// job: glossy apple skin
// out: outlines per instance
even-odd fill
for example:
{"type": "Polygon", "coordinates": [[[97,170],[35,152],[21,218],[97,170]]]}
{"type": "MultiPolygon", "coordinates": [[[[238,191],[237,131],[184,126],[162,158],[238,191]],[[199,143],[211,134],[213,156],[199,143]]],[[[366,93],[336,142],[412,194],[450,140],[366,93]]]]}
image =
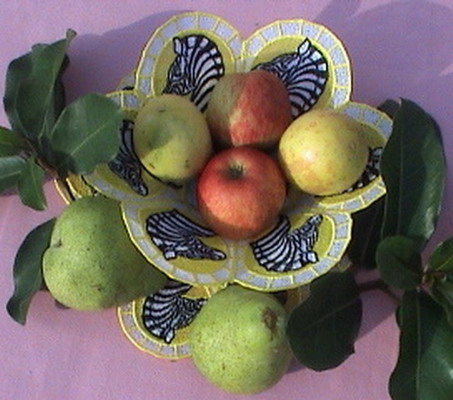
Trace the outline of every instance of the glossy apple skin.
{"type": "Polygon", "coordinates": [[[255,70],[245,73],[235,73],[223,76],[213,89],[206,113],[208,125],[215,144],[219,148],[224,148],[248,145],[263,149],[269,149],[276,145],[284,131],[292,121],[291,106],[288,92],[282,81],[271,72],[260,70],[255,70]]]}
{"type": "Polygon", "coordinates": [[[286,182],[282,171],[277,162],[264,152],[253,148],[245,147],[231,148],[216,154],[206,165],[197,181],[196,194],[199,211],[205,221],[212,230],[222,237],[235,240],[250,239],[258,235],[274,223],[283,205],[286,195],[286,182]]]}
{"type": "Polygon", "coordinates": [[[284,133],[279,143],[279,160],[287,178],[303,191],[315,195],[330,195],[340,193],[350,187],[358,180],[365,169],[369,153],[364,131],[366,130],[358,121],[338,111],[325,109],[316,109],[307,112],[294,120],[284,133]]]}

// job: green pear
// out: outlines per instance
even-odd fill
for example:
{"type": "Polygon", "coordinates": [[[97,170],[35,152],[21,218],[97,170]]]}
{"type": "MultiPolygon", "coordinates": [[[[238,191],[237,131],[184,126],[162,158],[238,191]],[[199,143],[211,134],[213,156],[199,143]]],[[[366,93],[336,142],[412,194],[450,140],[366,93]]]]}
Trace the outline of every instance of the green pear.
{"type": "Polygon", "coordinates": [[[215,294],[209,299],[191,324],[190,343],[193,361],[198,370],[212,383],[227,392],[241,394],[250,394],[263,391],[276,383],[286,372],[292,355],[287,341],[286,332],[287,314],[283,307],[275,297],[267,293],[259,292],[239,286],[233,285],[215,294]]]}
{"type": "Polygon", "coordinates": [[[139,297],[153,293],[163,287],[167,281],[166,276],[151,266],[133,245],[124,226],[118,202],[104,197],[84,197],[69,204],[57,219],[51,237],[50,245],[43,255],[43,278],[50,292],[56,300],[68,307],[80,310],[99,310],[125,304],[139,297]]]}
{"type": "Polygon", "coordinates": [[[150,173],[164,182],[171,182],[177,184],[181,184],[197,175],[211,156],[212,150],[211,136],[204,116],[190,100],[181,96],[170,94],[165,94],[147,100],[136,116],[134,128],[134,149],[141,162],[150,173]]]}

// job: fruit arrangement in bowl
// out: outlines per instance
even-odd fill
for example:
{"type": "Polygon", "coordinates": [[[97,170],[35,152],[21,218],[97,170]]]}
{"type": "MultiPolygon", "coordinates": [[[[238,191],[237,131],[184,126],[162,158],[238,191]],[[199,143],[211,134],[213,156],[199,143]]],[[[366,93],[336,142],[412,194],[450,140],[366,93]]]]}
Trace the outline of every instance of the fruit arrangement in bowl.
{"type": "Polygon", "coordinates": [[[87,186],[104,195],[120,201],[126,226],[133,241],[148,261],[172,279],[191,285],[218,285],[234,283],[263,291],[275,291],[291,289],[307,284],[331,269],[341,260],[350,239],[353,213],[367,207],[385,193],[385,187],[379,173],[380,152],[391,131],[392,121],[387,115],[371,107],[350,101],[351,84],[349,60],[341,43],[327,28],[302,20],[277,22],[256,32],[244,42],[236,30],[221,18],[201,13],[189,13],[175,17],[155,31],[145,46],[136,68],[109,97],[120,105],[125,115],[120,135],[120,152],[112,161],[83,176],[87,186]]]}
{"type": "MultiPolygon", "coordinates": [[[[272,23],[243,40],[235,28],[217,16],[201,13],[187,13],[176,16],[157,29],[146,43],[135,70],[120,82],[118,89],[104,97],[91,96],[60,111],[62,116],[49,124],[48,140],[29,138],[39,151],[20,179],[25,180],[27,172],[35,182],[45,169],[56,172],[56,186],[69,204],[60,216],[32,231],[17,255],[17,288],[8,305],[10,314],[24,323],[27,305],[36,289],[21,285],[21,255],[32,249],[37,256],[34,269],[58,303],[81,311],[116,307],[120,325],[131,342],[143,351],[168,360],[191,357],[202,374],[219,387],[233,393],[257,393],[270,387],[283,376],[294,353],[304,364],[318,370],[334,367],[351,355],[360,324],[361,306],[353,276],[345,273],[351,264],[347,254],[354,226],[353,215],[378,203],[387,192],[380,170],[381,155],[393,130],[393,121],[385,112],[351,100],[351,66],[341,41],[324,26],[298,19],[272,23]],[[335,348],[321,361],[311,352],[310,338],[319,334],[308,329],[314,310],[327,313],[318,321],[324,333],[339,323],[343,344],[327,343],[335,348]],[[64,137],[64,132],[80,124],[81,115],[86,125],[70,140],[64,137]],[[334,313],[316,307],[327,302],[340,301],[334,313]],[[110,125],[92,116],[94,108],[110,125]]],[[[22,189],[21,196],[32,206],[44,206],[42,193],[22,189]]],[[[67,39],[52,45],[64,70],[64,53],[73,33],[67,39]]],[[[5,104],[14,104],[21,91],[10,91],[5,104]]],[[[22,130],[24,122],[13,117],[16,129],[22,130]]],[[[36,47],[35,59],[45,58],[36,47]]]]}
{"type": "MultiPolygon", "coordinates": [[[[301,20],[276,23],[253,35],[239,46],[240,35],[222,19],[205,14],[183,14],[172,19],[157,30],[146,44],[135,71],[121,82],[117,91],[108,95],[123,108],[125,116],[120,134],[120,152],[112,161],[83,176],[85,184],[97,193],[120,201],[125,225],[132,241],[148,262],[169,278],[168,284],[160,290],[118,308],[119,321],[127,336],[138,348],[160,357],[174,359],[192,356],[203,373],[227,391],[260,391],[277,381],[286,370],[290,352],[284,329],[292,298],[298,304],[306,297],[310,282],[332,270],[342,270],[349,265],[345,253],[351,236],[353,212],[364,209],[386,192],[378,171],[379,154],[392,128],[391,118],[371,107],[349,101],[351,89],[349,62],[343,46],[326,28],[301,20]],[[203,342],[197,347],[192,331],[210,305],[231,291],[232,319],[228,324],[242,324],[245,332],[267,335],[278,325],[277,342],[259,342],[256,355],[246,357],[252,364],[264,356],[266,376],[255,388],[247,383],[241,388],[240,378],[233,378],[234,384],[218,376],[218,364],[229,365],[228,356],[224,360],[215,356],[215,348],[231,346],[232,333],[208,333],[208,328],[217,325],[215,319],[201,324],[199,337],[203,342]],[[256,295],[255,326],[236,318],[236,301],[256,295]],[[285,293],[286,300],[266,318],[261,317],[267,301],[275,303],[275,293],[285,293]],[[284,34],[283,26],[299,26],[299,36],[284,34]],[[258,47],[254,43],[268,31],[278,32],[258,47]],[[336,51],[324,47],[328,36],[336,51]],[[218,30],[204,28],[211,22],[218,26],[218,30]]],[[[245,350],[235,344],[228,354],[234,359],[245,350]]],[[[221,321],[228,320],[226,308],[221,321]]]]}

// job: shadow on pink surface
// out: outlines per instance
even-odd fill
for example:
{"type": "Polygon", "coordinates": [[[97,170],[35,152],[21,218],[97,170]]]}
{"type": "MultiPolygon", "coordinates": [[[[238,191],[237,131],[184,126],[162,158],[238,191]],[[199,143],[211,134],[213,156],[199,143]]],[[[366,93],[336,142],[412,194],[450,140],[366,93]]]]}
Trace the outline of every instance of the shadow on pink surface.
{"type": "Polygon", "coordinates": [[[69,57],[75,59],[64,76],[69,99],[78,97],[89,92],[107,93],[115,90],[120,80],[134,70],[139,57],[144,46],[151,35],[157,28],[173,16],[186,11],[182,10],[175,10],[151,15],[133,24],[118,29],[112,30],[102,35],[80,35],[73,42],[69,51],[69,57]]]}

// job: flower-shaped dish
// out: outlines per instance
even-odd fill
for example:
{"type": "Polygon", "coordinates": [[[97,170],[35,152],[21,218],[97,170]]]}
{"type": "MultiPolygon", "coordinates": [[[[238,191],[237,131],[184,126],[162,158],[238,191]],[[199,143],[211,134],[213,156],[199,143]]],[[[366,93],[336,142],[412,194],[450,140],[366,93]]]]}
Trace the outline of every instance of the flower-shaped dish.
{"type": "Polygon", "coordinates": [[[368,206],[385,193],[385,187],[379,173],[379,160],[382,148],[392,129],[392,121],[383,113],[371,107],[351,101],[351,70],[348,55],[340,40],[324,26],[300,19],[277,21],[257,31],[244,41],[232,26],[217,16],[195,12],[175,16],[155,31],[146,44],[135,71],[123,80],[120,89],[108,95],[124,109],[125,119],[120,134],[122,147],[117,157],[107,165],[99,166],[93,174],[81,178],[90,189],[121,201],[124,219],[132,241],[150,262],[176,281],[196,286],[216,286],[235,282],[254,289],[266,291],[281,291],[305,285],[332,269],[344,255],[351,236],[352,221],[351,214],[368,206]],[[224,74],[264,68],[280,77],[288,89],[294,117],[314,108],[334,108],[355,118],[365,127],[364,134],[369,146],[369,162],[359,181],[346,191],[332,196],[317,197],[304,194],[292,186],[280,217],[272,228],[250,241],[229,241],[218,236],[206,226],[198,212],[193,194],[193,182],[181,188],[170,187],[156,179],[143,167],[134,151],[133,131],[135,116],[147,99],[167,92],[189,97],[203,112],[206,108],[212,88],[224,74]]]}

